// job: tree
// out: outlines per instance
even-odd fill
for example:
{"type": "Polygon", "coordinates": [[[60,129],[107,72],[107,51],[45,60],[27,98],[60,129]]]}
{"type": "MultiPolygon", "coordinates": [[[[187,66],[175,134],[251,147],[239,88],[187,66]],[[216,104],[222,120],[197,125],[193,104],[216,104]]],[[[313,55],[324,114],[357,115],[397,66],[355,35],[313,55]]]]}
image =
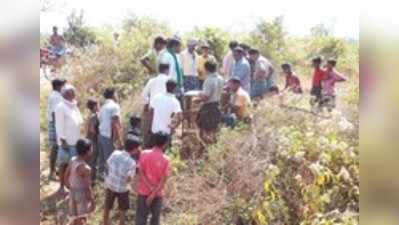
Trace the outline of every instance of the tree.
{"type": "Polygon", "coordinates": [[[315,26],[310,29],[311,36],[316,37],[325,37],[332,36],[333,34],[332,28],[322,23],[315,26]]]}
{"type": "Polygon", "coordinates": [[[68,27],[64,34],[64,39],[65,37],[66,42],[76,47],[84,47],[96,41],[96,37],[95,34],[89,27],[85,26],[84,13],[82,9],[78,14],[76,10],[73,10],[69,16],[67,17],[68,27]]]}
{"type": "Polygon", "coordinates": [[[201,42],[207,42],[209,45],[213,55],[215,56],[218,61],[222,61],[224,55],[227,49],[230,37],[228,33],[219,28],[213,27],[207,27],[202,29],[196,28],[195,28],[194,32],[193,32],[187,35],[189,36],[199,38],[201,42]]]}
{"type": "Polygon", "coordinates": [[[259,22],[254,30],[250,34],[248,41],[250,45],[259,49],[261,54],[276,61],[281,60],[286,46],[285,40],[286,34],[283,27],[283,17],[279,16],[272,20],[273,21],[268,21],[263,19],[259,22]]]}

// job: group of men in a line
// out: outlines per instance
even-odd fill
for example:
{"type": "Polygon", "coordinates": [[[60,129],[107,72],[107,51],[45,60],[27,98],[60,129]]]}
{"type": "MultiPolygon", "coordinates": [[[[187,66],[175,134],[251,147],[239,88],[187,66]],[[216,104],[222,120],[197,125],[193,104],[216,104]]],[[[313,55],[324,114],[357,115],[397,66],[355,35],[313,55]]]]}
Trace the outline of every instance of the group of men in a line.
{"type": "MultiPolygon", "coordinates": [[[[198,40],[190,39],[187,43],[187,49],[181,51],[182,43],[179,38],[166,39],[159,37],[154,40],[153,48],[140,60],[151,75],[142,92],[142,96],[145,103],[143,118],[133,117],[129,119],[131,127],[127,132],[123,131],[120,106],[118,102],[117,90],[113,88],[106,88],[103,94],[104,100],[101,108],[97,99],[89,99],[86,106],[90,113],[86,120],[84,139],[81,132],[84,122],[78,106],[75,88],[62,79],[53,79],[52,84],[53,89],[48,98],[49,142],[52,149],[50,156],[50,178],[52,178],[57,164],[60,183],[60,193],[66,193],[65,187],[69,189],[71,218],[73,224],[84,224],[88,214],[95,210],[95,201],[92,188],[98,180],[103,181],[106,189],[104,215],[104,225],[109,225],[109,213],[113,208],[114,200],[118,201],[120,224],[124,224],[126,211],[129,207],[129,191],[134,182],[138,198],[136,217],[136,225],[145,225],[151,213],[151,225],[159,225],[165,184],[171,172],[170,162],[165,153],[172,143],[172,137],[183,118],[183,96],[195,92],[195,101],[203,103],[197,115],[197,124],[200,130],[200,135],[203,140],[209,142],[215,142],[215,134],[222,123],[233,128],[238,122],[250,122],[250,112],[251,100],[280,92],[276,86],[275,70],[270,62],[255,49],[233,41],[229,45],[230,51],[224,58],[220,69],[215,57],[210,54],[210,45],[204,42],[200,46],[200,56],[197,51],[198,40]],[[221,108],[223,93],[228,93],[227,108],[221,108]],[[147,150],[141,151],[142,147],[147,150]]],[[[324,104],[326,95],[335,101],[334,84],[346,79],[334,69],[336,61],[328,60],[326,69],[321,68],[322,58],[313,58],[314,74],[311,93],[319,104],[324,104]]],[[[303,92],[298,78],[289,64],[282,64],[282,69],[286,77],[286,84],[284,89],[299,94],[303,92]]]]}

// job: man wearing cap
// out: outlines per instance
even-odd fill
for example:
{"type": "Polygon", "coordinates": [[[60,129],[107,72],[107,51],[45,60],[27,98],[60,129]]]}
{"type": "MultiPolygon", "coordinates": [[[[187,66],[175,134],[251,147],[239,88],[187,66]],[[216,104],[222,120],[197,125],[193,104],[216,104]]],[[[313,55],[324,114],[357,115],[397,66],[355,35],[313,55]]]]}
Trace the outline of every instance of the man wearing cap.
{"type": "Polygon", "coordinates": [[[184,87],[185,91],[188,91],[198,89],[197,68],[197,61],[198,57],[196,52],[195,51],[197,44],[197,40],[193,39],[189,39],[187,43],[187,49],[183,51],[180,55],[180,59],[184,76],[184,87]]]}
{"type": "Polygon", "coordinates": [[[60,193],[65,192],[64,187],[64,174],[69,162],[72,157],[76,156],[76,143],[80,137],[80,130],[83,120],[75,99],[75,89],[71,84],[67,84],[63,87],[62,92],[63,100],[57,106],[55,110],[55,119],[57,138],[57,143],[59,147],[57,158],[57,163],[59,167],[60,187],[60,193]]]}
{"type": "Polygon", "coordinates": [[[184,90],[183,83],[183,78],[184,80],[183,73],[181,63],[179,55],[181,51],[181,40],[175,37],[170,39],[169,38],[167,45],[167,49],[161,54],[159,62],[162,64],[168,64],[169,66],[169,75],[171,79],[175,80],[177,84],[176,93],[177,97],[180,99],[182,95],[184,90]]]}
{"type": "Polygon", "coordinates": [[[156,37],[153,44],[153,48],[148,51],[141,59],[141,63],[146,67],[150,75],[154,75],[158,74],[158,67],[159,57],[166,45],[166,40],[161,36],[157,36],[159,37],[156,37]]]}
{"type": "Polygon", "coordinates": [[[215,57],[213,55],[209,54],[209,44],[206,42],[204,42],[201,46],[201,53],[202,53],[198,58],[198,77],[199,81],[200,89],[203,89],[203,85],[207,77],[207,71],[205,67],[205,63],[208,61],[211,61],[215,63],[217,62],[215,57]]]}
{"type": "Polygon", "coordinates": [[[48,98],[48,108],[47,112],[48,124],[48,140],[50,149],[51,149],[49,162],[50,166],[49,180],[53,178],[53,174],[55,170],[55,166],[57,155],[57,150],[58,150],[56,130],[55,123],[55,110],[59,103],[63,101],[63,97],[61,92],[67,80],[63,79],[57,79],[59,78],[52,80],[52,87],[53,89],[48,98]]]}
{"type": "Polygon", "coordinates": [[[235,60],[232,73],[233,77],[237,78],[240,80],[241,86],[247,93],[250,93],[251,87],[250,82],[251,84],[251,68],[249,63],[245,56],[245,53],[243,48],[239,46],[234,49],[233,54],[235,60]]]}

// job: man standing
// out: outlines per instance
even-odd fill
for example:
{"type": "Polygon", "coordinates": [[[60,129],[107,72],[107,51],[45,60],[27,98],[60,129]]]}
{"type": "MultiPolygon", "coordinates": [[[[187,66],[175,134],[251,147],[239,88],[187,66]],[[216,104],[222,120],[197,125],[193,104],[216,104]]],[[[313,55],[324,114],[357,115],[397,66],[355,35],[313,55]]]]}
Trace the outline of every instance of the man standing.
{"type": "Polygon", "coordinates": [[[312,104],[316,103],[320,103],[322,91],[321,82],[326,72],[324,71],[326,70],[321,69],[322,58],[319,56],[312,59],[312,66],[314,69],[312,82],[311,95],[315,96],[315,100],[312,100],[311,103],[312,104]]]}
{"type": "Polygon", "coordinates": [[[230,51],[226,54],[223,60],[222,74],[223,74],[225,78],[230,78],[232,75],[234,60],[233,52],[234,50],[239,44],[237,41],[231,41],[229,44],[230,51]]]}
{"type": "Polygon", "coordinates": [[[252,85],[251,90],[251,98],[254,98],[261,97],[267,92],[271,89],[270,88],[275,86],[274,68],[273,67],[271,63],[265,57],[261,56],[258,50],[256,49],[250,49],[249,52],[250,59],[254,64],[254,72],[252,85]]]}
{"type": "Polygon", "coordinates": [[[55,110],[55,123],[56,127],[57,141],[59,148],[57,158],[57,163],[59,167],[60,187],[60,192],[63,193],[65,192],[64,187],[64,175],[69,162],[72,157],[76,156],[76,148],[75,146],[80,137],[80,130],[83,120],[75,99],[75,89],[72,85],[66,84],[62,90],[63,100],[57,106],[55,110]]]}
{"type": "Polygon", "coordinates": [[[165,94],[166,92],[166,84],[169,79],[169,64],[164,64],[160,63],[159,68],[160,74],[156,77],[150,79],[144,88],[143,93],[144,103],[145,101],[143,116],[143,122],[142,126],[143,136],[143,143],[145,148],[150,147],[150,137],[151,137],[150,133],[151,127],[150,128],[151,120],[152,119],[150,114],[149,105],[151,101],[156,95],[161,94],[165,94]]]}
{"type": "Polygon", "coordinates": [[[113,88],[106,88],[103,95],[104,95],[105,101],[100,110],[99,115],[99,132],[100,134],[98,138],[99,150],[99,159],[100,163],[99,168],[99,173],[103,174],[105,170],[105,164],[107,160],[114,150],[114,143],[115,141],[120,148],[123,142],[122,143],[121,128],[122,130],[121,122],[120,107],[117,101],[118,97],[115,89],[113,88]]]}
{"type": "Polygon", "coordinates": [[[63,37],[64,36],[59,35],[58,32],[58,27],[54,26],[53,29],[53,33],[50,38],[50,44],[54,53],[59,57],[63,56],[65,52],[65,41],[63,37]]]}
{"type": "Polygon", "coordinates": [[[208,61],[212,61],[216,63],[216,58],[212,55],[209,54],[209,44],[205,42],[201,47],[202,53],[199,57],[198,62],[198,70],[200,86],[200,89],[203,89],[203,85],[205,80],[206,80],[207,72],[205,67],[205,63],[208,61]]]}
{"type": "Polygon", "coordinates": [[[139,161],[139,172],[137,186],[138,200],[136,216],[136,225],[146,225],[149,214],[151,214],[151,218],[150,225],[159,225],[162,207],[162,204],[166,182],[171,173],[171,167],[169,158],[164,153],[167,147],[169,138],[167,134],[160,132],[154,134],[154,142],[155,146],[150,150],[146,150],[141,153],[139,161]]]}
{"type": "Polygon", "coordinates": [[[251,81],[251,70],[250,65],[248,61],[245,57],[245,53],[242,47],[236,47],[233,52],[233,55],[235,60],[232,73],[233,77],[240,79],[241,87],[248,93],[250,93],[251,87],[250,83],[251,81]]]}
{"type": "Polygon", "coordinates": [[[165,134],[171,135],[180,123],[182,110],[179,102],[174,95],[176,87],[176,82],[171,79],[167,81],[166,86],[167,93],[158,95],[151,99],[150,106],[150,110],[152,117],[152,123],[151,130],[153,134],[160,132],[167,133],[165,134]]]}
{"type": "Polygon", "coordinates": [[[205,68],[207,72],[207,77],[204,83],[203,90],[200,95],[200,101],[206,102],[202,106],[198,113],[197,122],[200,132],[201,139],[206,142],[213,142],[217,140],[214,135],[218,128],[218,126],[221,121],[221,113],[219,108],[219,104],[224,85],[224,81],[222,77],[216,73],[217,69],[217,63],[213,61],[207,61],[205,64],[205,68]]]}
{"type": "Polygon", "coordinates": [[[180,55],[180,59],[182,66],[184,77],[184,90],[187,91],[198,89],[197,67],[197,63],[198,57],[196,52],[195,51],[197,43],[197,40],[193,39],[189,39],[187,45],[187,49],[183,51],[180,55]]]}
{"type": "Polygon", "coordinates": [[[53,91],[49,94],[48,101],[47,117],[48,121],[48,140],[50,149],[49,162],[50,166],[49,179],[53,179],[53,174],[54,174],[57,155],[57,148],[58,150],[57,139],[55,121],[55,110],[58,104],[63,101],[63,97],[62,96],[61,91],[64,86],[66,82],[66,80],[62,79],[55,79],[52,81],[52,85],[53,91]]]}
{"type": "Polygon", "coordinates": [[[150,75],[154,75],[158,73],[158,67],[159,57],[166,45],[166,40],[161,36],[157,36],[159,37],[156,37],[153,44],[153,48],[148,51],[141,59],[141,63],[146,67],[150,75]]]}
{"type": "Polygon", "coordinates": [[[176,94],[178,98],[181,98],[184,91],[183,88],[183,73],[179,55],[178,54],[180,53],[181,49],[181,42],[179,39],[175,38],[171,38],[168,42],[166,51],[161,55],[160,59],[160,63],[169,65],[169,76],[177,82],[177,85],[176,94]]]}

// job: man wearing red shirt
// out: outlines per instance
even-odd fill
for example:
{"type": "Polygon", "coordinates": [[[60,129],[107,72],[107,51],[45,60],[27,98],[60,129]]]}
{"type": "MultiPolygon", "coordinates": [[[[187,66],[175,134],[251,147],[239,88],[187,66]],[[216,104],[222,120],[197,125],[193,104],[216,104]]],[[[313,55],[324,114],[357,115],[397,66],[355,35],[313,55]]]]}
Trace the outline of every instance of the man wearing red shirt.
{"type": "Polygon", "coordinates": [[[155,145],[152,149],[143,151],[140,155],[139,164],[139,175],[137,184],[138,202],[136,217],[136,225],[146,225],[149,214],[151,214],[151,225],[160,225],[160,217],[162,206],[162,198],[163,198],[166,181],[171,172],[170,160],[164,153],[169,140],[169,135],[160,132],[153,135],[155,145]]]}
{"type": "Polygon", "coordinates": [[[297,75],[292,71],[291,66],[290,64],[286,63],[284,64],[281,65],[281,66],[285,75],[286,75],[286,80],[285,89],[283,90],[288,90],[293,92],[294,93],[298,94],[302,94],[302,90],[301,88],[300,81],[297,75]]]}
{"type": "Polygon", "coordinates": [[[314,69],[313,79],[312,80],[312,84],[311,95],[315,96],[318,103],[321,98],[321,81],[324,76],[325,72],[324,70],[320,68],[321,66],[322,61],[321,57],[314,57],[312,61],[312,65],[314,69]]]}

